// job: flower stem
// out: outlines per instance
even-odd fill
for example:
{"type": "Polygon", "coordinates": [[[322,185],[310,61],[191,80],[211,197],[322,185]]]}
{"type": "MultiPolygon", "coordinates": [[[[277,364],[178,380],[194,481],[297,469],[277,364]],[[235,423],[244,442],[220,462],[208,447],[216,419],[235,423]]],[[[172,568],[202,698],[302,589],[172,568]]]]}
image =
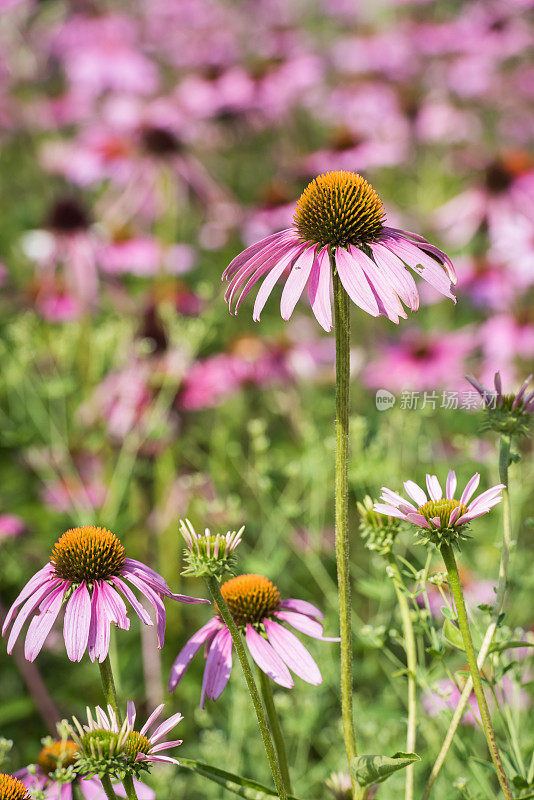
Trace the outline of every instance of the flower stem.
{"type": "MultiPolygon", "coordinates": [[[[392,571],[392,576],[402,622],[407,665],[408,689],[408,718],[406,742],[406,752],[414,752],[416,745],[416,728],[417,714],[416,681],[417,656],[416,645],[409,604],[404,588],[397,561],[393,553],[389,552],[386,557],[392,571]]],[[[409,765],[405,771],[405,800],[414,800],[414,765],[409,765]]]]}
{"type": "Polygon", "coordinates": [[[258,666],[258,674],[260,682],[260,687],[263,700],[266,710],[277,754],[283,781],[288,794],[292,793],[290,774],[285,743],[278,714],[275,706],[271,679],[258,666]]]}
{"type": "MultiPolygon", "coordinates": [[[[490,621],[482,642],[477,661],[478,669],[482,669],[490,649],[503,607],[508,580],[510,550],[513,546],[510,500],[508,487],[511,439],[509,435],[505,433],[501,438],[499,460],[499,470],[501,483],[506,484],[502,494],[503,524],[503,535],[497,591],[490,621]]],[[[428,800],[435,782],[440,772],[472,692],[474,686],[470,676],[465,685],[449,726],[441,748],[432,769],[426,784],[422,800],[428,800]]]]}
{"type": "Polygon", "coordinates": [[[258,721],[263,742],[278,795],[281,800],[287,800],[288,794],[286,790],[265,712],[261,700],[246,653],[242,638],[220,590],[219,583],[213,575],[205,579],[210,592],[224,621],[230,632],[244,675],[258,721]]]}
{"type": "MultiPolygon", "coordinates": [[[[99,662],[100,673],[106,704],[110,704],[116,715],[119,726],[122,724],[122,716],[118,704],[115,683],[110,659],[108,654],[103,662],[99,662]]],[[[137,796],[132,775],[126,775],[122,781],[128,800],[137,800],[137,796]]],[[[109,781],[113,799],[115,795],[111,786],[111,781],[109,781]]],[[[106,789],[106,796],[110,797],[106,789]]],[[[110,776],[105,776],[108,780],[110,776]]]]}
{"type": "Polygon", "coordinates": [[[441,552],[447,570],[449,583],[455,603],[459,627],[461,631],[469,668],[487,742],[490,752],[503,793],[507,800],[513,800],[513,798],[500,757],[483,688],[482,681],[472,640],[463,593],[453,549],[450,544],[446,543],[441,546],[441,552]]]}
{"type": "Polygon", "coordinates": [[[102,786],[108,800],[118,800],[116,795],[109,775],[102,775],[101,780],[102,786]]]}
{"type": "MultiPolygon", "coordinates": [[[[350,553],[350,542],[348,518],[348,471],[349,437],[350,373],[350,315],[349,298],[341,283],[335,268],[334,256],[331,251],[330,257],[333,274],[336,350],[336,445],[335,468],[335,536],[341,643],[341,703],[344,739],[349,768],[352,760],[357,754],[353,713],[352,627],[351,622],[350,553]]],[[[353,780],[353,793],[357,791],[357,786],[353,780]]]]}

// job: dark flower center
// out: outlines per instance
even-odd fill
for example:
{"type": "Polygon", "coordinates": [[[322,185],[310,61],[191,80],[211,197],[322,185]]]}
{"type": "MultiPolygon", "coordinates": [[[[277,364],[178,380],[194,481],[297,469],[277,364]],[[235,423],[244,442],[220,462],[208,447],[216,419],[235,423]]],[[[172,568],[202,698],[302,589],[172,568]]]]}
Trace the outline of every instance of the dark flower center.
{"type": "Polygon", "coordinates": [[[382,231],[385,214],[380,198],[371,185],[359,174],[346,171],[333,171],[319,176],[310,183],[299,198],[293,221],[296,228],[303,240],[324,245],[358,245],[375,241],[382,231]]]}
{"type": "Polygon", "coordinates": [[[457,500],[453,499],[446,499],[444,498],[438,501],[429,501],[418,508],[418,513],[425,517],[429,521],[437,516],[440,520],[440,528],[446,528],[449,524],[451,514],[454,509],[460,507],[460,511],[458,515],[457,519],[467,512],[467,508],[457,500]]]}
{"type": "Polygon", "coordinates": [[[71,740],[58,740],[52,744],[44,747],[39,754],[37,762],[41,769],[48,774],[54,771],[57,767],[65,768],[74,764],[76,754],[78,751],[76,744],[71,740]]]}
{"type": "Polygon", "coordinates": [[[232,578],[221,585],[221,592],[238,627],[245,627],[247,623],[258,624],[263,618],[272,616],[280,607],[281,597],[278,589],[271,581],[261,575],[245,574],[232,578]]]}
{"type": "Polygon", "coordinates": [[[146,151],[155,156],[160,157],[166,157],[175,154],[180,151],[181,147],[179,140],[172,132],[165,128],[155,127],[146,127],[141,132],[141,142],[146,151]]]}
{"type": "Polygon", "coordinates": [[[107,529],[91,526],[83,526],[69,530],[63,534],[53,548],[50,560],[58,577],[78,583],[83,581],[92,582],[98,580],[106,580],[115,575],[120,575],[125,560],[125,549],[116,536],[107,529]]]}
{"type": "Polygon", "coordinates": [[[62,198],[56,201],[49,214],[47,221],[47,226],[52,229],[60,233],[72,233],[76,231],[86,230],[89,226],[89,218],[86,210],[80,202],[73,198],[62,198]]]}

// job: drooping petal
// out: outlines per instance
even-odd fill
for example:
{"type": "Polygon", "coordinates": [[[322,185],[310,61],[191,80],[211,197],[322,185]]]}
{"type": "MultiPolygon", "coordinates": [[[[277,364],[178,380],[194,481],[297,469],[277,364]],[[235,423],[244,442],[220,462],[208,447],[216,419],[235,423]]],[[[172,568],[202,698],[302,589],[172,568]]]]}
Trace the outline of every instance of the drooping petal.
{"type": "Polygon", "coordinates": [[[396,324],[398,323],[399,317],[406,318],[407,315],[396,293],[384,275],[378,268],[375,262],[362,251],[355,247],[349,245],[349,252],[362,268],[365,274],[369,284],[376,298],[380,311],[396,324]]]}
{"type": "Polygon", "coordinates": [[[292,229],[286,229],[275,233],[251,245],[233,259],[223,273],[222,278],[223,280],[227,279],[232,275],[249,260],[288,234],[293,232],[292,229]]]}
{"type": "Polygon", "coordinates": [[[427,496],[421,487],[414,482],[410,480],[404,482],[404,486],[407,493],[415,502],[419,507],[425,504],[428,500],[427,496]]]}
{"type": "Polygon", "coordinates": [[[91,617],[91,599],[85,580],[77,588],[69,599],[66,607],[64,619],[64,637],[68,657],[71,661],[78,662],[82,659],[87,647],[91,617]]]}
{"type": "Polygon", "coordinates": [[[413,311],[417,310],[419,306],[419,295],[415,281],[410,273],[406,268],[403,262],[386,247],[379,243],[375,243],[370,245],[371,250],[376,264],[387,276],[393,288],[399,296],[402,301],[413,311]]]}
{"type": "Polygon", "coordinates": [[[206,696],[214,700],[218,698],[224,689],[227,683],[231,672],[232,662],[232,648],[233,644],[230,632],[225,625],[215,636],[211,645],[209,651],[204,672],[201,697],[201,708],[203,708],[206,696]]]}
{"type": "Polygon", "coordinates": [[[402,259],[407,265],[441,293],[455,302],[456,299],[452,291],[451,279],[443,267],[429,255],[422,251],[415,245],[407,240],[403,240],[394,238],[396,239],[387,239],[382,242],[387,248],[402,259]]]}
{"type": "Polygon", "coordinates": [[[40,606],[40,614],[33,618],[29,626],[25,642],[25,656],[28,661],[34,661],[42,648],[43,644],[59,614],[68,582],[63,582],[50,594],[44,599],[40,606]]]}
{"type": "Polygon", "coordinates": [[[142,593],[152,604],[156,612],[157,631],[158,639],[158,648],[161,649],[164,643],[164,637],[166,621],[166,616],[165,607],[160,595],[152,589],[146,581],[142,579],[136,574],[130,573],[127,577],[142,593]]]}
{"type": "Polygon", "coordinates": [[[321,623],[305,615],[285,610],[281,610],[275,613],[276,617],[288,623],[301,632],[309,636],[323,641],[336,642],[340,641],[340,637],[325,637],[323,634],[323,627],[321,623]]]}
{"type": "Polygon", "coordinates": [[[322,676],[316,663],[312,657],[296,636],[290,632],[281,625],[269,619],[265,619],[264,622],[269,641],[273,648],[292,671],[304,680],[313,685],[319,685],[322,681],[322,676]]]}
{"type": "Polygon", "coordinates": [[[467,504],[479,485],[480,479],[480,474],[475,472],[475,475],[470,479],[465,488],[461,496],[460,501],[460,505],[467,505],[467,504]]]}
{"type": "Polygon", "coordinates": [[[281,607],[314,617],[321,619],[325,616],[322,611],[307,601],[293,598],[282,600],[281,607]]]}
{"type": "Polygon", "coordinates": [[[370,287],[366,277],[360,265],[344,248],[338,247],[336,251],[336,264],[340,280],[347,293],[353,302],[365,311],[375,317],[380,316],[380,310],[376,299],[370,287]]]}
{"type": "Polygon", "coordinates": [[[99,662],[103,662],[107,655],[109,650],[110,632],[110,623],[107,612],[105,600],[102,596],[100,585],[102,581],[95,581],[93,584],[93,592],[91,604],[91,620],[88,641],[88,649],[89,657],[93,663],[96,658],[99,662]]]}
{"type": "Polygon", "coordinates": [[[105,594],[107,610],[109,619],[113,622],[120,628],[124,630],[129,630],[130,625],[130,621],[127,615],[126,606],[121,596],[106,582],[102,584],[102,590],[105,594]]]}
{"type": "Polygon", "coordinates": [[[321,327],[328,332],[332,329],[332,308],[331,303],[332,283],[332,273],[327,246],[322,248],[318,253],[314,261],[311,272],[309,282],[309,297],[313,312],[321,327]]]}
{"type": "Polygon", "coordinates": [[[55,574],[53,565],[48,563],[36,573],[30,579],[18,595],[7,613],[2,629],[2,636],[4,636],[13,618],[17,608],[23,603],[38,589],[43,585],[55,574]]]}
{"type": "Polygon", "coordinates": [[[137,599],[128,585],[117,576],[112,576],[110,580],[124,595],[130,603],[143,623],[150,626],[154,624],[147,611],[137,599]]]}
{"type": "Polygon", "coordinates": [[[251,261],[236,274],[228,286],[224,296],[231,312],[233,304],[234,306],[233,313],[236,314],[241,304],[259,280],[274,268],[284,256],[290,252],[295,253],[299,244],[292,240],[282,240],[267,252],[255,259],[251,261]],[[241,290],[239,296],[234,304],[234,300],[239,290],[241,290]]]}
{"type": "Polygon", "coordinates": [[[194,634],[187,642],[179,653],[172,666],[168,683],[168,691],[172,692],[181,680],[186,670],[197,651],[208,638],[222,627],[222,622],[216,617],[214,617],[194,634]]]}
{"type": "Polygon", "coordinates": [[[426,474],[426,481],[427,489],[431,499],[435,501],[439,501],[442,497],[442,489],[438,479],[436,475],[426,474]]]}
{"type": "Polygon", "coordinates": [[[303,245],[296,245],[283,255],[274,267],[269,271],[260,288],[256,297],[253,310],[253,321],[260,321],[261,313],[269,296],[278,280],[289,265],[300,256],[304,249],[303,245]]]}
{"type": "Polygon", "coordinates": [[[261,636],[249,623],[246,627],[246,640],[248,648],[255,662],[262,671],[278,684],[287,688],[291,688],[294,684],[293,680],[287,667],[266,639],[261,636]]]}
{"type": "Polygon", "coordinates": [[[23,627],[26,621],[38,605],[62,582],[61,579],[52,579],[36,590],[34,594],[28,598],[20,610],[16,618],[8,639],[7,646],[7,653],[11,654],[14,646],[23,627]]]}
{"type": "Polygon", "coordinates": [[[314,245],[303,252],[292,267],[290,274],[287,279],[281,297],[281,315],[284,320],[289,320],[309,278],[310,274],[316,254],[317,246],[314,245]]]}

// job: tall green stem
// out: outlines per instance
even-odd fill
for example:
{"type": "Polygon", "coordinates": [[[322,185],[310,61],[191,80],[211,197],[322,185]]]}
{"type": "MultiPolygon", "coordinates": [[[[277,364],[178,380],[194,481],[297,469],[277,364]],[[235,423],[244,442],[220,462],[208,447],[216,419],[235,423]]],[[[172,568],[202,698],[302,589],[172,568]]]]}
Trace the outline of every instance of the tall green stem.
{"type": "Polygon", "coordinates": [[[278,714],[275,706],[271,679],[258,666],[258,674],[260,682],[260,688],[264,704],[266,709],[274,743],[277,752],[282,778],[288,795],[292,793],[290,774],[286,748],[278,714]]]}
{"type": "MultiPolygon", "coordinates": [[[[118,704],[115,683],[109,655],[107,655],[103,662],[99,662],[100,672],[104,695],[106,703],[112,707],[116,715],[119,726],[122,724],[122,716],[118,704]]],[[[132,775],[126,775],[122,781],[128,800],[137,800],[137,796],[132,775]]],[[[116,794],[113,793],[113,799],[116,794]]]]}
{"type": "Polygon", "coordinates": [[[513,798],[500,757],[484,692],[480,673],[470,631],[469,624],[463,593],[453,549],[450,544],[442,544],[441,549],[442,556],[447,570],[449,583],[455,603],[459,626],[462,636],[469,668],[487,742],[490,752],[504,796],[509,800],[513,800],[513,798]]]}
{"type": "Polygon", "coordinates": [[[215,577],[209,576],[206,580],[210,592],[224,621],[230,632],[244,675],[258,721],[263,742],[278,795],[281,800],[287,800],[288,794],[283,781],[280,767],[274,746],[266,716],[247,656],[242,638],[220,590],[219,583],[215,577]]]}
{"type": "MultiPolygon", "coordinates": [[[[416,688],[416,680],[417,658],[416,645],[409,603],[404,588],[396,558],[390,551],[387,555],[387,560],[391,568],[393,581],[402,622],[407,665],[408,687],[408,719],[406,741],[406,752],[415,752],[416,742],[417,701],[416,688]]],[[[409,765],[405,771],[405,800],[414,800],[414,765],[409,765]]]]}
{"type": "MultiPolygon", "coordinates": [[[[341,283],[335,268],[335,261],[331,251],[330,259],[333,276],[335,316],[336,356],[336,426],[335,487],[335,536],[341,644],[341,702],[344,739],[349,768],[352,760],[357,754],[353,712],[352,629],[351,622],[350,549],[350,542],[348,518],[348,472],[349,438],[350,374],[350,313],[349,298],[341,283]]],[[[358,788],[353,779],[353,793],[358,793],[358,788]]]]}
{"type": "MultiPolygon", "coordinates": [[[[503,534],[497,591],[489,625],[483,638],[477,661],[478,669],[482,669],[490,649],[504,604],[508,580],[510,551],[513,545],[510,499],[508,486],[509,478],[510,451],[511,443],[510,436],[505,434],[501,438],[499,458],[499,471],[501,483],[506,484],[502,494],[503,534]]],[[[439,753],[433,766],[423,793],[422,800],[428,800],[435,782],[440,772],[472,692],[474,686],[470,676],[465,685],[451,721],[439,753]]]]}

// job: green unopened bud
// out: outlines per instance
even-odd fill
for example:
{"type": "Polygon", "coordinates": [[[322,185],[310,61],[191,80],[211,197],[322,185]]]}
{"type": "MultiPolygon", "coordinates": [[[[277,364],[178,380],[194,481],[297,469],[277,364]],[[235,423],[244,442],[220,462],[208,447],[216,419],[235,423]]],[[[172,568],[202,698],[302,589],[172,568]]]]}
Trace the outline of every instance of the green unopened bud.
{"type": "Polygon", "coordinates": [[[365,545],[369,550],[379,552],[384,554],[390,551],[400,529],[400,524],[398,519],[384,515],[374,510],[373,505],[373,500],[367,495],[362,502],[357,502],[357,508],[360,515],[360,533],[365,545]]]}
{"type": "Polygon", "coordinates": [[[0,737],[0,766],[8,760],[8,755],[13,745],[13,741],[0,737]]]}
{"type": "Polygon", "coordinates": [[[336,800],[352,800],[352,788],[350,776],[347,773],[340,772],[331,774],[329,778],[326,780],[325,784],[327,788],[336,800]]]}
{"type": "Polygon", "coordinates": [[[238,531],[227,532],[226,534],[213,534],[206,528],[203,534],[198,534],[193,527],[190,520],[180,520],[180,531],[187,546],[184,553],[187,565],[181,574],[204,578],[213,576],[222,579],[226,573],[236,574],[237,561],[234,552],[241,542],[244,526],[238,531]]]}
{"type": "Polygon", "coordinates": [[[528,376],[516,393],[503,394],[500,372],[496,372],[494,378],[495,390],[490,390],[485,387],[473,376],[465,376],[481,396],[485,407],[485,419],[483,423],[483,429],[520,438],[529,434],[534,416],[534,391],[529,391],[529,384],[533,375],[528,376]]]}

